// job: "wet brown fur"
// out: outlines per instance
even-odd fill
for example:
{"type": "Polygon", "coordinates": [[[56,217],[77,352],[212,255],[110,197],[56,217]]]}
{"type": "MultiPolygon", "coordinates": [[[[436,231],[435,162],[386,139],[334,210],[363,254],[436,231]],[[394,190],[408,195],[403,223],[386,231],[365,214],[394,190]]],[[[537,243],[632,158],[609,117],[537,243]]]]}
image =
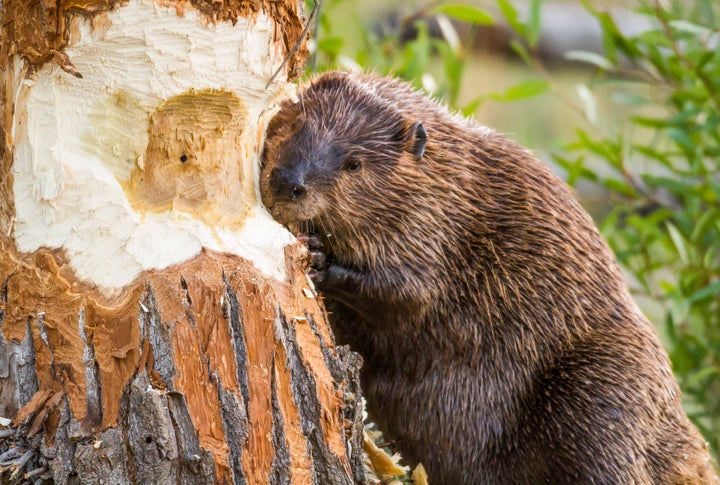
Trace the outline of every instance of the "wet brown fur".
{"type": "Polygon", "coordinates": [[[269,127],[260,186],[264,202],[276,218],[298,232],[314,231],[323,243],[328,266],[315,274],[319,289],[325,297],[338,338],[364,356],[363,382],[371,416],[397,444],[408,461],[424,463],[432,484],[625,484],[716,483],[706,444],[682,410],[678,386],[654,330],[632,301],[612,254],[569,188],[531,153],[496,132],[466,122],[399,81],[368,75],[332,73],[320,76],[302,89],[299,102],[286,101],[269,127]],[[277,174],[297,179],[307,191],[295,199],[279,194],[277,174]],[[417,160],[419,138],[414,123],[420,121],[428,134],[423,155],[417,160]]]}

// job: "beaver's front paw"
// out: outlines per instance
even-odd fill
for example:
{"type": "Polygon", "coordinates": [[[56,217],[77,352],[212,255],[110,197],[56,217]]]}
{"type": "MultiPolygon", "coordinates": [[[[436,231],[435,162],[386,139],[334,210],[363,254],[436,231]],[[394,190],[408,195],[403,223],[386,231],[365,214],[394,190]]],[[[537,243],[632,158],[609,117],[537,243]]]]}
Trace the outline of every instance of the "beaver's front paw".
{"type": "Polygon", "coordinates": [[[317,236],[301,234],[297,236],[298,240],[306,245],[308,249],[308,259],[310,268],[307,274],[314,283],[316,287],[320,285],[325,278],[328,269],[327,256],[324,250],[324,246],[317,236]]]}

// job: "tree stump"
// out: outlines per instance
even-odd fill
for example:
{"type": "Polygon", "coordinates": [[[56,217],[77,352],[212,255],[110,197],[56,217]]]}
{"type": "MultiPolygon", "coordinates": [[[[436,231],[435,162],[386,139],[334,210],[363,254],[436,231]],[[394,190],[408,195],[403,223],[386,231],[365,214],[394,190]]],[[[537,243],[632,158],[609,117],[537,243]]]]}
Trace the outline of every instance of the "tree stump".
{"type": "Polygon", "coordinates": [[[0,483],[42,483],[347,483],[364,482],[358,356],[335,345],[325,314],[304,274],[304,249],[268,215],[259,202],[256,178],[265,129],[281,98],[294,95],[288,80],[297,75],[307,56],[305,45],[293,53],[305,25],[302,2],[213,0],[8,0],[0,3],[0,107],[0,417],[0,483]],[[277,81],[265,85],[290,54],[277,81]]]}

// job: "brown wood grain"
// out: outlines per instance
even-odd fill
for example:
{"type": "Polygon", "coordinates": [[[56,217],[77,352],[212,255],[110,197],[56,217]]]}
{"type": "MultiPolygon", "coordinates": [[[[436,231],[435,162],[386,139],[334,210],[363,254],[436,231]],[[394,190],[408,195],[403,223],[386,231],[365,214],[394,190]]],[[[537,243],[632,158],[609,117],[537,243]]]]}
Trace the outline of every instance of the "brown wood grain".
{"type": "MultiPolygon", "coordinates": [[[[38,391],[15,417],[15,424],[28,427],[33,434],[42,428],[49,443],[56,439],[62,408],[65,402],[72,422],[77,422],[89,441],[94,434],[126,426],[127,404],[123,397],[138,372],[152,371],[162,382],[155,392],[181,395],[201,449],[213,456],[215,467],[213,476],[221,483],[233,481],[233,452],[226,437],[228,419],[218,396],[218,386],[242,401],[236,353],[244,350],[249,400],[245,404],[249,426],[241,454],[245,478],[252,483],[268,483],[274,464],[272,394],[274,385],[289,457],[288,469],[294,483],[312,483],[314,456],[336,463],[350,476],[352,463],[346,452],[348,438],[342,419],[345,408],[342,395],[345,383],[336,381],[329,369],[323,352],[334,354],[332,339],[320,339],[305,315],[319,328],[328,324],[316,299],[306,297],[307,282],[301,277],[281,285],[262,276],[251,263],[232,256],[205,251],[192,260],[175,267],[144,273],[113,302],[98,302],[91,287],[79,281],[70,282],[62,270],[63,256],[56,251],[41,251],[34,255],[19,255],[11,250],[0,253],[0,280],[8,282],[3,301],[2,334],[7,342],[23,339],[28,321],[33,337],[38,391]],[[144,322],[166,332],[171,355],[159,359],[146,329],[143,334],[138,314],[157,311],[157,318],[144,322]],[[226,302],[230,291],[239,301],[245,349],[235,348],[226,302]],[[97,382],[88,382],[83,354],[85,346],[78,322],[84,318],[85,341],[94,349],[97,382]],[[320,418],[314,425],[322,435],[322,452],[313,449],[312,439],[301,421],[315,418],[314,413],[320,418]],[[312,378],[302,386],[315,392],[311,405],[300,405],[293,380],[312,378]],[[99,414],[88,420],[88,387],[101,389],[99,414]],[[297,359],[291,362],[288,352],[295,352],[297,359]]],[[[302,268],[300,248],[291,248],[289,259],[295,267],[302,268]]],[[[9,242],[4,236],[1,242],[8,248],[9,242]]]]}

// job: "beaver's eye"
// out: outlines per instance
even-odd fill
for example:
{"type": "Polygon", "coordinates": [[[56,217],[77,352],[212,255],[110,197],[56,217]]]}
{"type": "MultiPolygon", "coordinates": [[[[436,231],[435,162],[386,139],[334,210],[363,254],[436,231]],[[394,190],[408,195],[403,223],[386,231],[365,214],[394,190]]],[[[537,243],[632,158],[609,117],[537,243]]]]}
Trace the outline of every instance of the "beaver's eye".
{"type": "Polygon", "coordinates": [[[360,170],[361,166],[361,162],[357,160],[350,160],[346,165],[346,170],[349,172],[356,172],[360,170]]]}

